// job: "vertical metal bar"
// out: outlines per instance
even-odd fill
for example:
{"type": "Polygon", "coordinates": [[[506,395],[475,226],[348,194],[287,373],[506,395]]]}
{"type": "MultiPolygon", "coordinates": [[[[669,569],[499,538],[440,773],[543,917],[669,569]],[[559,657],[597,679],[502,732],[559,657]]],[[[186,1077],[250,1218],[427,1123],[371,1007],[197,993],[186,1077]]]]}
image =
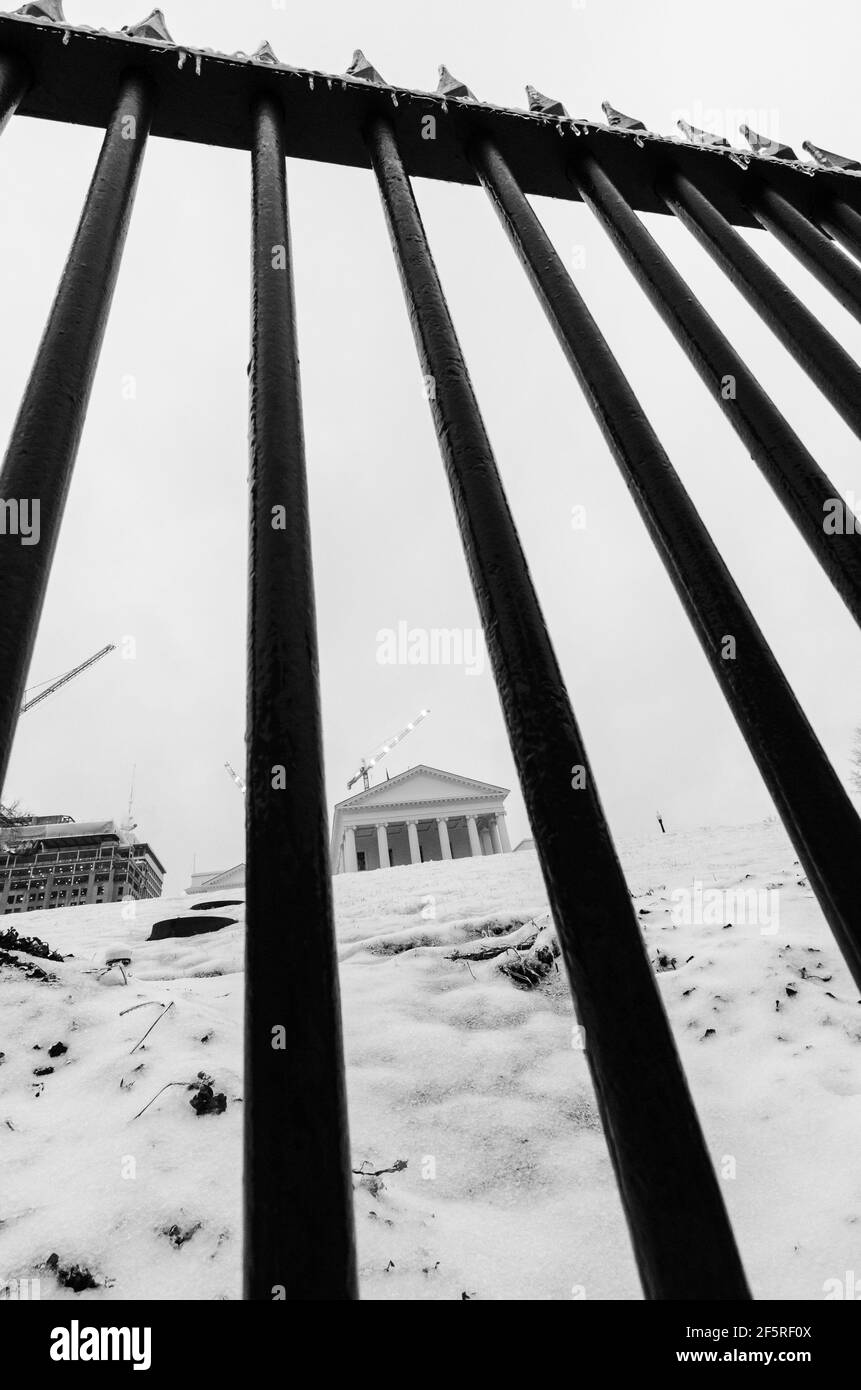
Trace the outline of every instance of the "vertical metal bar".
{"type": "Polygon", "coordinates": [[[0,534],[0,611],[5,616],[0,635],[0,783],[2,788],[66,499],[121,258],[152,112],[152,96],[147,78],[129,72],[122,78],[118,95],[66,265],[19,410],[0,475],[0,498],[38,516],[38,543],[31,543],[21,534],[0,534]]]}
{"type": "Polygon", "coordinates": [[[285,166],[283,113],[276,99],[264,95],[255,106],[252,151],[252,347],[250,393],[250,545],[248,659],[245,1094],[245,1298],[255,1300],[347,1300],[357,1298],[352,1186],[323,764],[316,625],[285,166]]]}
{"type": "MultiPolygon", "coordinates": [[[[861,860],[861,822],[710,536],[613,355],[544,230],[497,149],[485,139],[473,147],[472,158],[588,400],[789,833],[856,982],[861,988],[861,921],[857,905],[857,867],[861,860]]],[[[589,202],[604,176],[593,168],[581,186],[589,202]]]]}
{"type": "Polygon", "coordinates": [[[740,355],[693,294],[691,290],[593,156],[583,154],[569,169],[569,174],[637,280],[686,353],[778,497],[857,622],[861,625],[861,535],[847,528],[844,534],[827,534],[823,523],[840,494],[782,415],[740,355]],[[724,384],[731,379],[732,388],[724,391],[724,384]]]}
{"type": "Polygon", "coordinates": [[[586,1046],[587,1057],[646,1295],[655,1299],[728,1299],[749,1297],[736,1247],[609,831],[581,737],[545,624],[409,181],[389,122],[375,117],[366,132],[423,373],[432,380],[431,408],[499,695],[586,1046]]]}
{"type": "Polygon", "coordinates": [[[683,174],[676,172],[668,176],[658,189],[669,206],[788,349],[853,431],[861,437],[861,371],[846,351],[722,215],[703,192],[683,174]]]}
{"type": "Polygon", "coordinates": [[[830,241],[827,236],[781,194],[774,189],[760,184],[748,200],[748,206],[757,218],[838,300],[852,315],[861,321],[861,269],[830,241]]]}
{"type": "Polygon", "coordinates": [[[27,65],[16,55],[4,53],[0,55],[0,132],[1,132],[30,84],[31,76],[27,65]]]}
{"type": "Polygon", "coordinates": [[[861,259],[861,216],[842,199],[832,198],[821,210],[817,210],[817,220],[827,233],[837,241],[857,259],[861,259]]]}

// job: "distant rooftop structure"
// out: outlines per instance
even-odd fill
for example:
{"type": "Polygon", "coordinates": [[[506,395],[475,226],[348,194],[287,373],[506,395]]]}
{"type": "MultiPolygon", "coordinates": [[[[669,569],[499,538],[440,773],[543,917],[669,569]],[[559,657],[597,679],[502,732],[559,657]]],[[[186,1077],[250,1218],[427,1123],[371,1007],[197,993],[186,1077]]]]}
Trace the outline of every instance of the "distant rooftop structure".
{"type": "Polygon", "coordinates": [[[241,863],[226,871],[204,871],[192,873],[190,883],[185,891],[188,896],[206,892],[228,890],[245,890],[245,864],[241,863]]]}
{"type": "Polygon", "coordinates": [[[34,815],[30,814],[24,815],[11,814],[4,817],[0,823],[10,826],[24,826],[74,823],[74,818],[65,814],[42,814],[34,815]]]}
{"type": "Polygon", "coordinates": [[[159,897],[162,889],[164,866],[148,844],[138,841],[132,832],[112,820],[78,822],[68,815],[38,816],[26,815],[0,824],[0,915],[79,905],[159,897]]]}

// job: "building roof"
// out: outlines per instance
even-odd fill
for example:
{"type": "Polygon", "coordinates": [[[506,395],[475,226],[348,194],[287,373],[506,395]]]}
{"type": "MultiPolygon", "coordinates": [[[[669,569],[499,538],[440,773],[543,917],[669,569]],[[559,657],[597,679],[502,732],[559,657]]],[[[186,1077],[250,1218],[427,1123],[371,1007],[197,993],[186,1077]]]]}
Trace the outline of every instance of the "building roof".
{"type": "Polygon", "coordinates": [[[5,837],[27,840],[38,839],[42,840],[55,839],[92,839],[107,838],[128,839],[127,833],[113,820],[94,822],[60,822],[56,821],[30,822],[9,826],[5,832],[5,837]]]}
{"type": "Polygon", "coordinates": [[[184,892],[189,895],[219,890],[236,890],[243,889],[245,884],[245,863],[242,862],[226,870],[193,872],[189,886],[184,892]]]}
{"type": "Polygon", "coordinates": [[[459,787],[461,799],[473,799],[477,795],[495,795],[508,796],[510,789],[469,778],[443,770],[420,764],[375,785],[336,804],[335,811],[366,805],[385,804],[400,804],[414,799],[427,800],[426,793],[417,798],[409,797],[407,784],[421,778],[449,783],[450,789],[446,799],[457,799],[459,787]],[[392,788],[401,794],[391,797],[392,788]]]}
{"type": "Polygon", "coordinates": [[[16,853],[17,847],[40,842],[51,849],[64,845],[109,841],[147,854],[164,875],[164,866],[150,845],[140,839],[113,820],[85,822],[70,821],[31,823],[3,826],[2,840],[6,853],[16,853]]]}

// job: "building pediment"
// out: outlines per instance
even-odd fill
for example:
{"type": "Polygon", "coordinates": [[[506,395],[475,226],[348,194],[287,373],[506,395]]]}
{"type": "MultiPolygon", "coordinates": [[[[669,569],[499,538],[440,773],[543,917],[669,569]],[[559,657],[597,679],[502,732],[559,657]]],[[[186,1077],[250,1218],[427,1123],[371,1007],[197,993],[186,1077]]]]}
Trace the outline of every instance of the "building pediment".
{"type": "Polygon", "coordinates": [[[226,871],[214,871],[210,873],[193,873],[190,886],[185,890],[187,894],[200,893],[223,889],[240,889],[245,887],[245,864],[241,863],[226,871]]]}
{"type": "Polygon", "coordinates": [[[508,789],[424,765],[419,765],[339,803],[336,809],[344,811],[418,803],[450,802],[459,800],[470,801],[489,798],[497,800],[508,795],[508,789]]]}

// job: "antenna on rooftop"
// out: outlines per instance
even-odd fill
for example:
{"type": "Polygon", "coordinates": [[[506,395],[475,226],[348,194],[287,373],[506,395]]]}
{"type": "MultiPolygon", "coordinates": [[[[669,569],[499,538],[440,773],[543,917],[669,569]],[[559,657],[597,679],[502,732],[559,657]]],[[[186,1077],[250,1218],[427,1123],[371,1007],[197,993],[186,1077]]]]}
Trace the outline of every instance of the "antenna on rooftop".
{"type": "Polygon", "coordinates": [[[133,765],[131,778],[127,816],[126,821],[122,824],[121,829],[129,833],[133,832],[136,827],[136,823],[133,818],[133,807],[136,765],[133,765]]]}

